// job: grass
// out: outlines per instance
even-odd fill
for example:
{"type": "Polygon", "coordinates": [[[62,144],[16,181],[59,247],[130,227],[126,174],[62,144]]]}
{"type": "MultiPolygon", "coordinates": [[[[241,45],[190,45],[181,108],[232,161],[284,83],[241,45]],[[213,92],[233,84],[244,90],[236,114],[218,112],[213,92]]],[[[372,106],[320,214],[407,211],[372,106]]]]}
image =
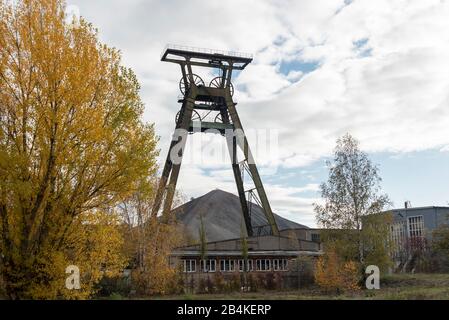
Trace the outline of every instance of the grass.
{"type": "Polygon", "coordinates": [[[318,288],[314,288],[291,291],[266,291],[251,293],[206,294],[191,294],[156,298],[160,299],[193,300],[331,300],[415,300],[449,300],[449,274],[397,274],[384,277],[381,281],[381,290],[363,290],[354,293],[342,295],[330,295],[322,294],[318,288]]]}

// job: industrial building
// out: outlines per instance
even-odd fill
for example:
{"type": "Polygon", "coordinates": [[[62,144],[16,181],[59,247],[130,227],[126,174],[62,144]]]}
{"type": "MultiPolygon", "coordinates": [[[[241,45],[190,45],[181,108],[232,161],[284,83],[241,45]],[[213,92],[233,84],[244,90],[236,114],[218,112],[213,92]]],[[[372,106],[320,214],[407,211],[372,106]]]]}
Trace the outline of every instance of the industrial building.
{"type": "Polygon", "coordinates": [[[392,239],[395,245],[395,249],[394,258],[397,260],[403,260],[413,256],[410,254],[414,251],[425,250],[432,239],[432,232],[443,224],[449,224],[449,207],[436,206],[420,207],[411,207],[408,201],[402,209],[395,209],[391,210],[393,217],[393,223],[391,227],[391,233],[392,239]]]}
{"type": "MultiPolygon", "coordinates": [[[[279,235],[267,235],[247,236],[245,228],[242,228],[242,217],[239,198],[232,194],[219,190],[215,190],[197,199],[194,199],[175,210],[178,221],[185,226],[185,232],[192,243],[175,249],[170,258],[172,264],[181,268],[187,278],[187,282],[197,282],[202,278],[206,278],[218,273],[222,274],[224,278],[243,272],[245,268],[245,255],[247,263],[245,272],[259,276],[268,273],[274,273],[281,277],[284,287],[297,286],[298,276],[298,267],[295,263],[298,258],[305,257],[315,258],[322,254],[318,236],[318,231],[285,219],[274,214],[279,230],[279,235]],[[199,231],[202,221],[203,221],[207,241],[203,250],[199,240],[199,231]]],[[[263,209],[254,204],[252,215],[253,224],[263,223],[263,209]]]]}

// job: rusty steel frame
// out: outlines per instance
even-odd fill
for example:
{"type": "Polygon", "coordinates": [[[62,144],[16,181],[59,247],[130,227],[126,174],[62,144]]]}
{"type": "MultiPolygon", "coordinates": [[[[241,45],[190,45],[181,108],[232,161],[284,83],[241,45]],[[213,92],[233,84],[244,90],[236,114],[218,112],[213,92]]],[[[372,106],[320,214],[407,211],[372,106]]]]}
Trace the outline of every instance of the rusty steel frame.
{"type": "Polygon", "coordinates": [[[218,111],[223,123],[207,123],[213,128],[217,128],[222,135],[226,137],[228,147],[231,159],[233,171],[248,236],[260,235],[260,226],[253,228],[250,211],[250,204],[246,196],[247,193],[257,191],[260,203],[265,215],[271,235],[279,235],[279,231],[261,179],[239,117],[231,93],[232,70],[243,70],[252,60],[252,56],[245,54],[218,53],[208,50],[187,50],[174,46],[168,46],[162,56],[162,61],[175,63],[181,66],[182,80],[186,89],[184,97],[180,100],[182,104],[175,131],[181,134],[173,136],[160,180],[152,210],[153,216],[157,216],[162,206],[162,216],[167,218],[170,214],[188,133],[192,133],[193,128],[192,115],[195,110],[205,110],[218,111]],[[215,68],[222,70],[222,79],[220,88],[201,86],[196,86],[193,77],[192,66],[215,68]],[[237,158],[237,148],[241,149],[249,175],[255,187],[249,191],[244,189],[243,173],[237,158]],[[171,154],[176,146],[180,147],[178,155],[181,160],[180,163],[172,163],[171,154]],[[232,129],[232,135],[227,134],[227,129],[232,129]]]}

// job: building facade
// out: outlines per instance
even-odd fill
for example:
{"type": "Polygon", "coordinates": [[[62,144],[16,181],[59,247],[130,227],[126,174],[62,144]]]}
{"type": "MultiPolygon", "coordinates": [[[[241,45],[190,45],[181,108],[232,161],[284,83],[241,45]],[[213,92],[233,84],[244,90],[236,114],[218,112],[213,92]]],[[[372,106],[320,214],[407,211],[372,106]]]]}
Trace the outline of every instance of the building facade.
{"type": "Polygon", "coordinates": [[[413,260],[421,253],[430,249],[429,245],[432,238],[432,232],[442,225],[449,223],[449,207],[438,207],[436,206],[411,208],[406,204],[405,208],[391,210],[393,217],[393,223],[391,226],[391,238],[394,246],[393,257],[396,263],[396,269],[406,270],[413,264],[413,260]]]}
{"type": "Polygon", "coordinates": [[[220,274],[225,280],[244,273],[260,277],[266,274],[273,274],[282,281],[282,287],[291,287],[297,285],[298,277],[298,266],[296,262],[301,258],[306,257],[313,259],[322,254],[320,242],[312,241],[312,229],[297,229],[295,230],[282,231],[280,236],[270,236],[250,237],[245,240],[235,239],[207,243],[202,255],[201,245],[197,244],[178,248],[171,254],[170,261],[173,266],[181,269],[190,287],[197,288],[201,279],[209,279],[216,274],[220,274]]]}
{"type": "Polygon", "coordinates": [[[393,239],[398,245],[407,241],[413,241],[413,239],[424,240],[431,240],[432,231],[436,229],[441,225],[449,223],[449,207],[438,207],[434,206],[432,207],[423,207],[411,208],[395,209],[391,211],[393,215],[392,235],[393,239]]]}

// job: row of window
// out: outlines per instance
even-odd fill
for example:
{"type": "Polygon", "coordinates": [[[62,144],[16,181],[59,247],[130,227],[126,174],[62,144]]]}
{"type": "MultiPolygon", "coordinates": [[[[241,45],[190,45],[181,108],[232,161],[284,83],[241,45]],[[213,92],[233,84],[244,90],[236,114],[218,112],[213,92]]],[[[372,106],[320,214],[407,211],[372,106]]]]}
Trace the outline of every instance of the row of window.
{"type": "Polygon", "coordinates": [[[394,250],[393,254],[396,256],[400,256],[402,251],[408,247],[404,247],[404,245],[408,244],[410,249],[414,250],[418,249],[422,249],[425,233],[423,216],[412,216],[414,217],[409,217],[404,221],[400,221],[391,225],[391,238],[394,244],[394,250]]]}
{"type": "Polygon", "coordinates": [[[411,217],[408,219],[409,225],[409,234],[411,238],[414,238],[423,237],[424,233],[424,225],[423,216],[417,216],[415,217],[411,217]]]}
{"type": "MultiPolygon", "coordinates": [[[[218,267],[220,272],[237,272],[235,271],[243,272],[246,268],[246,271],[288,271],[288,259],[258,259],[254,260],[250,259],[246,261],[246,267],[245,264],[245,260],[241,259],[237,260],[229,259],[223,259],[219,260],[219,264],[217,267],[217,260],[212,259],[202,260],[201,259],[199,268],[203,272],[216,272],[218,267]]],[[[197,271],[197,260],[187,259],[183,260],[184,272],[189,273],[193,273],[197,271]]]]}
{"type": "Polygon", "coordinates": [[[424,225],[423,216],[415,216],[407,218],[407,224],[403,221],[397,222],[391,226],[391,235],[393,240],[395,244],[400,245],[405,241],[406,235],[408,232],[408,237],[413,239],[414,238],[422,238],[424,235],[424,225]]]}

